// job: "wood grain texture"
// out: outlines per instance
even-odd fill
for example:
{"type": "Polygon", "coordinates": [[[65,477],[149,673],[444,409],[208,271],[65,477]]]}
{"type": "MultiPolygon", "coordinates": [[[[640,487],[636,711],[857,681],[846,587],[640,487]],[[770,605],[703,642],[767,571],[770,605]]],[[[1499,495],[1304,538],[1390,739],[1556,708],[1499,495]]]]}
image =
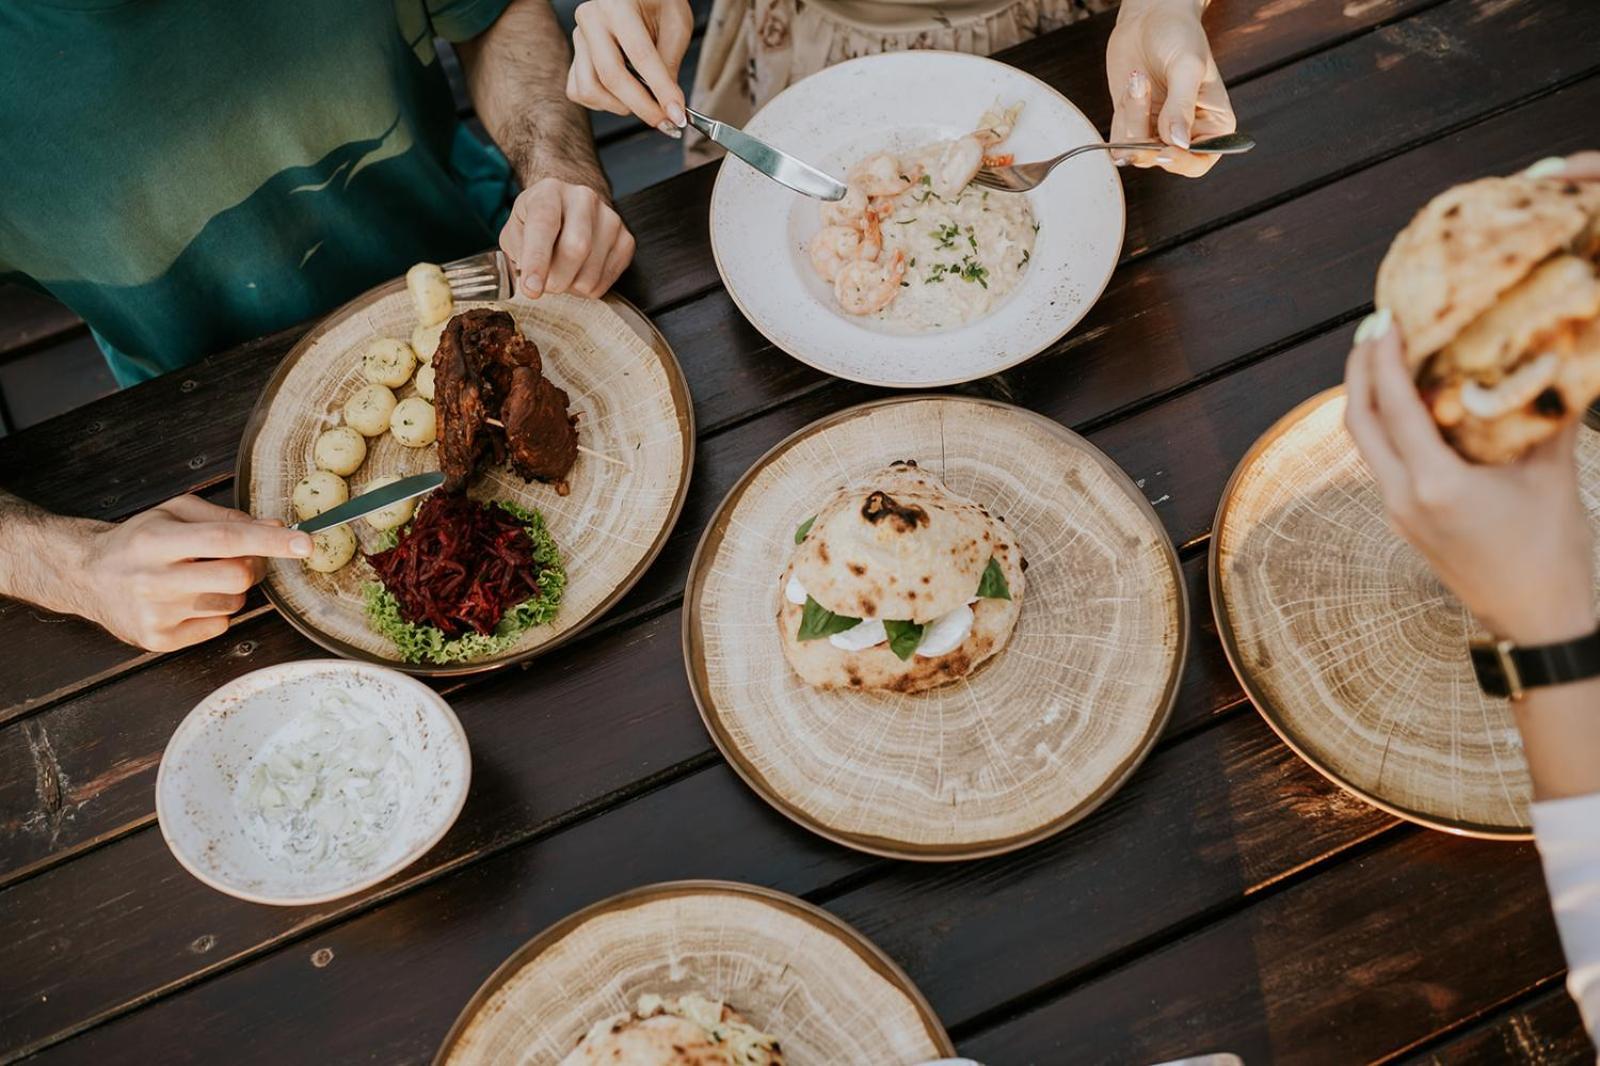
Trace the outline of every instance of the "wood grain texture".
{"type": "Polygon", "coordinates": [[[802,431],[773,450],[737,485],[712,521],[691,573],[686,598],[685,649],[696,698],[718,746],[759,793],[804,825],[851,846],[904,858],[968,858],[1021,846],[1069,825],[1105,800],[1147,753],[1168,717],[1186,644],[1183,588],[1174,554],[1137,489],[1097,450],[1060,427],[1014,408],[972,400],[932,398],[888,402],[852,409],[802,431]],[[816,690],[798,680],[783,657],[776,621],[781,573],[795,549],[794,531],[823,501],[893,461],[912,459],[951,489],[1003,518],[1029,566],[1021,614],[1009,643],[994,661],[959,683],[914,695],[816,690]]]}
{"type": "MultiPolygon", "coordinates": [[[[388,637],[372,629],[363,606],[363,588],[376,577],[361,558],[332,574],[315,573],[295,560],[269,560],[264,586],[275,607],[307,636],[335,652],[428,675],[463,673],[516,662],[559,645],[591,623],[635,582],[659,551],[682,506],[694,448],[693,419],[686,386],[671,351],[648,323],[615,297],[600,302],[552,293],[536,302],[519,297],[501,304],[458,305],[457,313],[473,306],[509,310],[524,335],[539,346],[544,375],[567,393],[583,445],[617,461],[612,463],[581,453],[567,479],[571,493],[563,495],[547,484],[525,482],[500,465],[483,469],[468,490],[473,499],[513,502],[541,514],[561,554],[567,582],[559,611],[550,623],[528,629],[504,652],[479,660],[442,666],[404,662],[388,637]]],[[[361,350],[375,337],[408,338],[417,320],[403,282],[392,282],[359,298],[319,324],[290,352],[270,382],[246,429],[236,490],[240,508],[260,518],[295,521],[290,499],[295,483],[315,469],[312,453],[317,436],[340,420],[339,412],[352,393],[363,387],[361,350]]],[[[409,449],[387,433],[368,439],[366,461],[350,478],[352,496],[375,477],[438,470],[438,444],[409,449]]],[[[363,553],[378,550],[379,534],[364,522],[353,523],[363,553]]],[[[416,393],[410,384],[396,392],[403,399],[416,393]]]]}
{"type": "Polygon", "coordinates": [[[1560,972],[1563,964],[1536,854],[1531,844],[1505,845],[1407,829],[1361,857],[1292,883],[1252,906],[1224,914],[1193,934],[1144,953],[1092,981],[1058,989],[1056,997],[1031,1004],[979,1035],[956,1034],[962,1053],[990,1063],[1154,1063],[1212,1048],[1232,1050],[1249,1063],[1307,1064],[1373,1062],[1403,1053],[1444,1027],[1477,1014],[1560,972]]]}
{"type": "Polygon", "coordinates": [[[1560,979],[1545,982],[1543,990],[1524,998],[1435,1046],[1399,1060],[1411,1066],[1547,1066],[1589,1064],[1595,1060],[1595,1049],[1585,1031],[1576,1006],[1560,979]]]}
{"type": "MultiPolygon", "coordinates": [[[[1221,502],[1212,545],[1211,577],[1219,629],[1244,686],[1272,726],[1317,768],[1362,797],[1426,825],[1484,836],[1527,837],[1531,784],[1509,703],[1482,695],[1465,650],[1476,629],[1469,612],[1442,586],[1425,559],[1394,532],[1370,474],[1344,427],[1342,390],[1308,400],[1273,427],[1242,461],[1221,502]]],[[[1578,443],[1580,478],[1592,519],[1600,526],[1600,432],[1585,430],[1578,443]]]]}
{"type": "Polygon", "coordinates": [[[756,1028],[777,1037],[789,1065],[917,1061],[955,1051],[930,1007],[895,964],[847,925],[794,897],[751,886],[720,882],[678,882],[640,888],[594,905],[541,933],[511,957],[474,996],[439,1052],[441,1066],[558,1062],[598,1020],[632,1010],[643,993],[675,997],[692,993],[729,1003],[756,1028]]]}

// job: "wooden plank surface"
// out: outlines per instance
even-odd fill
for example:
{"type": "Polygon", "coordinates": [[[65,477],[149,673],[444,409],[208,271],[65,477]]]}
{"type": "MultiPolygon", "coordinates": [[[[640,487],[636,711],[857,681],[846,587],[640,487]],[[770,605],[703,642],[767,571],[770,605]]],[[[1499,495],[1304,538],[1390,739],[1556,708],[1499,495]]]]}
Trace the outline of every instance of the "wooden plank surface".
{"type": "Polygon", "coordinates": [[[1577,1008],[1560,980],[1543,981],[1536,992],[1506,1009],[1500,1010],[1441,1043],[1400,1060],[1411,1066],[1503,1066],[1554,1066],[1561,1063],[1589,1063],[1595,1060],[1595,1049],[1586,1036],[1577,1008]]]}
{"type": "MultiPolygon", "coordinates": [[[[1344,796],[1280,746],[1243,700],[1206,622],[1203,543],[1221,486],[1245,447],[1294,402],[1338,380],[1351,320],[1367,308],[1373,268],[1389,236],[1425,196],[1455,181],[1586,143],[1600,95],[1600,9],[1579,0],[1394,0],[1340,5],[1266,1],[1229,6],[1215,33],[1224,69],[1251,73],[1234,98],[1264,147],[1203,184],[1130,177],[1130,254],[1095,313],[1053,352],[968,391],[1009,398],[1083,429],[1139,481],[1184,554],[1197,631],[1173,725],[1148,764],[1106,806],[1070,833],[1008,857],[957,866],[917,867],[851,854],[795,829],[741,786],[712,752],[682,678],[676,605],[689,552],[725,488],[784,433],[876,391],[823,379],[765,344],[717,288],[703,239],[709,172],[685,176],[626,204],[641,239],[641,268],[628,283],[679,348],[705,429],[689,505],[667,552],[604,626],[553,660],[448,689],[472,740],[478,774],[463,817],[434,854],[371,893],[317,908],[246,907],[201,887],[176,866],[150,822],[152,771],[170,729],[201,693],[255,666],[314,653],[265,610],[214,644],[159,659],[119,658],[77,626],[0,608],[0,637],[70,662],[1,677],[0,913],[23,916],[0,950],[0,1057],[47,1044],[44,1060],[103,1060],[154,1051],[185,1061],[288,1061],[424,1061],[474,985],[536,928],[608,892],[668,876],[731,876],[805,893],[860,926],[912,972],[968,1052],[992,1062],[1143,1061],[1225,1045],[1255,1061],[1349,1061],[1406,1055],[1489,1062],[1499,1050],[1580,1047],[1555,989],[1562,965],[1531,849],[1477,844],[1415,831],[1344,796]],[[1496,965],[1461,966],[1477,950],[1496,965]]],[[[223,494],[243,409],[293,335],[280,335],[146,387],[0,444],[0,485],[21,477],[45,498],[89,495],[111,517],[196,484],[223,494]],[[88,454],[75,480],[35,472],[40,456],[88,454]],[[154,471],[127,466],[100,434],[141,447],[154,471]],[[151,433],[152,409],[184,431],[151,433]]],[[[1104,18],[1018,50],[1016,60],[1089,94],[1108,22],[1104,18]]]]}

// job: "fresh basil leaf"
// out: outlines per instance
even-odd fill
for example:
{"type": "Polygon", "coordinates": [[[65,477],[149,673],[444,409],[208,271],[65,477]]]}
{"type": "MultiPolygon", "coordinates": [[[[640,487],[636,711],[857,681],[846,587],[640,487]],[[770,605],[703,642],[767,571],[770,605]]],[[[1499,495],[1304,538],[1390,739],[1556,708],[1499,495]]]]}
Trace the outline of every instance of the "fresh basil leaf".
{"type": "Polygon", "coordinates": [[[907,621],[885,621],[884,626],[889,639],[890,648],[898,658],[904,661],[910,658],[920,644],[925,626],[907,621]]]}
{"type": "Polygon", "coordinates": [[[992,557],[982,575],[976,595],[981,598],[993,598],[1010,600],[1011,596],[1006,578],[997,560],[992,557]]]}
{"type": "Polygon", "coordinates": [[[798,635],[800,642],[823,638],[850,629],[859,624],[860,619],[836,614],[826,610],[812,598],[808,596],[805,603],[798,635]]]}
{"type": "Polygon", "coordinates": [[[816,515],[813,515],[798,526],[794,536],[794,540],[797,545],[802,543],[812,527],[816,519],[816,515]]]}

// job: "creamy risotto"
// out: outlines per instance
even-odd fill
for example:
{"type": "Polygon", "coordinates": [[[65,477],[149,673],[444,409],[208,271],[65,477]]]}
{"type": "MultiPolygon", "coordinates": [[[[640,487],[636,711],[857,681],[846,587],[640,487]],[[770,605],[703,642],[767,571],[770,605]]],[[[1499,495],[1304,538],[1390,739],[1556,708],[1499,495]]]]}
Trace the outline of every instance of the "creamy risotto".
{"type": "Polygon", "coordinates": [[[969,184],[981,166],[1009,164],[1011,156],[995,151],[1013,127],[1021,105],[986,112],[975,131],[952,140],[928,144],[897,155],[881,151],[859,161],[847,174],[848,194],[842,200],[821,205],[822,227],[805,246],[813,268],[833,289],[838,308],[847,313],[872,318],[898,331],[921,332],[961,325],[989,312],[1015,288],[1028,267],[1038,227],[1026,195],[992,192],[969,184]]]}

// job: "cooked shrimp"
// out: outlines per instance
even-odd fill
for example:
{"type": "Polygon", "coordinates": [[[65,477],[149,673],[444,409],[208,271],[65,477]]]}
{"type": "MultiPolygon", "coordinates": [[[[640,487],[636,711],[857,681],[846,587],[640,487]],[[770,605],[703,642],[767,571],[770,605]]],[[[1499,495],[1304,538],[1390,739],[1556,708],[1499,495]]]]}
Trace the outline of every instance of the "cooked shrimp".
{"type": "Polygon", "coordinates": [[[916,178],[890,153],[878,153],[861,160],[847,174],[847,184],[860,187],[869,196],[877,197],[897,195],[910,187],[916,178]]]}
{"type": "Polygon", "coordinates": [[[903,252],[897,250],[887,264],[860,260],[849,263],[840,270],[834,282],[835,296],[845,313],[860,315],[871,314],[887,306],[898,293],[905,270],[905,257],[903,252]]]}
{"type": "Polygon", "coordinates": [[[880,215],[869,211],[856,225],[861,237],[854,259],[873,261],[878,258],[883,244],[880,215]]]}
{"type": "Polygon", "coordinates": [[[1009,137],[1024,105],[1020,102],[1007,107],[993,107],[981,116],[977,128],[972,135],[978,138],[983,147],[988,148],[995,146],[1009,137]]]}
{"type": "Polygon", "coordinates": [[[820,216],[825,226],[854,226],[870,208],[867,192],[857,186],[849,185],[845,197],[837,201],[823,202],[820,206],[820,216]]]}
{"type": "Polygon", "coordinates": [[[833,282],[842,267],[859,257],[862,238],[862,232],[853,226],[831,226],[821,229],[806,245],[813,267],[824,281],[833,282]]]}
{"type": "Polygon", "coordinates": [[[944,144],[937,161],[930,169],[931,186],[936,195],[948,200],[956,198],[983,165],[984,146],[975,134],[969,134],[944,144]]]}

